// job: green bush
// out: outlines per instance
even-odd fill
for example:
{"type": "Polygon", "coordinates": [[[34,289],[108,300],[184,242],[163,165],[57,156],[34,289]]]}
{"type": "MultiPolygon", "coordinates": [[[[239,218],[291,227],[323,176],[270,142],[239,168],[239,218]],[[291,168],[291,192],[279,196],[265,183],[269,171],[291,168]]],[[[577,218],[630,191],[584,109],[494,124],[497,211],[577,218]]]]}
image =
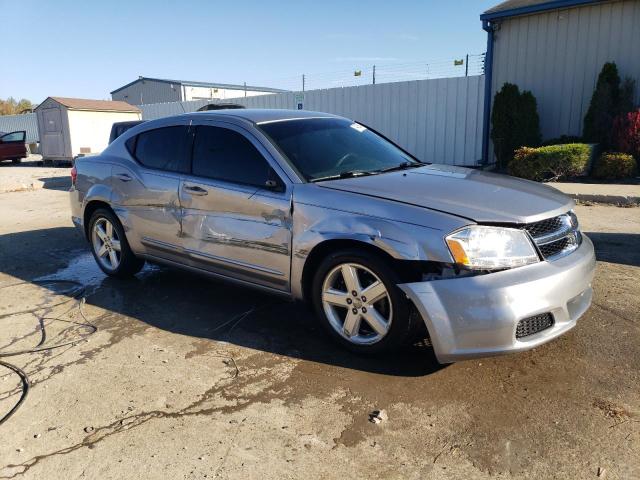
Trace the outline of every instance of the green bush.
{"type": "Polygon", "coordinates": [[[637,169],[637,163],[633,156],[625,153],[610,152],[606,152],[599,157],[594,167],[592,174],[593,177],[601,179],[618,179],[627,178],[633,176],[637,169]]]}
{"type": "Polygon", "coordinates": [[[571,144],[545,146],[537,148],[523,147],[516,150],[513,160],[509,163],[509,173],[514,176],[537,181],[551,181],[565,179],[585,174],[591,154],[591,145],[581,144],[571,144]]]}
{"type": "Polygon", "coordinates": [[[541,137],[536,98],[528,91],[520,92],[518,86],[506,82],[500,91],[496,93],[494,100],[491,121],[491,135],[499,169],[506,166],[512,158],[516,149],[523,146],[535,147],[540,144],[541,137]]]}

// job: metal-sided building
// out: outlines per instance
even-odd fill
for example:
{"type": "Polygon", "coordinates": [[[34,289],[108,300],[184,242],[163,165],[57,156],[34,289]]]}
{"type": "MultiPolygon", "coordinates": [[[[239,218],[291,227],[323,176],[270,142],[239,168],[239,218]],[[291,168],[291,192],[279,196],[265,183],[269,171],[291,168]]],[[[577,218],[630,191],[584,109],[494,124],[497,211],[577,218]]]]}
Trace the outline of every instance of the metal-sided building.
{"type": "Polygon", "coordinates": [[[116,122],[136,120],[141,118],[141,111],[136,107],[124,102],[56,97],[48,97],[35,109],[40,137],[41,151],[44,160],[59,161],[71,161],[75,156],[98,153],[107,147],[112,124],[116,122]]]}
{"type": "Polygon", "coordinates": [[[286,92],[285,90],[263,87],[218,83],[199,82],[139,77],[139,78],[111,92],[112,99],[126,102],[133,105],[196,100],[207,100],[235,98],[286,92]]]}
{"type": "MultiPolygon", "coordinates": [[[[543,139],[567,135],[578,135],[582,133],[583,121],[600,71],[605,62],[616,62],[621,78],[630,77],[636,80],[638,88],[636,94],[640,95],[640,0],[507,0],[481,14],[482,26],[488,33],[485,94],[484,137],[483,158],[492,164],[489,141],[491,100],[505,82],[513,83],[523,89],[532,91],[537,100],[543,139]]],[[[635,99],[640,102],[640,96],[635,99]]]]}

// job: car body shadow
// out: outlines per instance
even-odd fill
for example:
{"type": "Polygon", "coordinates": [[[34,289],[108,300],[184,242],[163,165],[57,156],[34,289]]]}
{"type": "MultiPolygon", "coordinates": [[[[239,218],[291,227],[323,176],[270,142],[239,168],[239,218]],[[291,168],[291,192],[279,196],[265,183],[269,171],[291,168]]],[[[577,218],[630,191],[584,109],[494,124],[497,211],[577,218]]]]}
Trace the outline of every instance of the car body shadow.
{"type": "Polygon", "coordinates": [[[37,179],[43,183],[42,188],[46,189],[62,191],[68,191],[71,186],[71,178],[68,176],[61,177],[44,177],[37,179]]]}
{"type": "MultiPolygon", "coordinates": [[[[123,280],[104,276],[95,263],[84,240],[69,227],[14,233],[0,236],[0,250],[6,253],[0,257],[2,271],[26,281],[31,281],[38,277],[73,280],[88,285],[86,303],[163,330],[195,338],[212,340],[211,348],[216,349],[215,342],[226,342],[258,351],[345,368],[392,376],[417,377],[431,374],[445,368],[436,361],[431,349],[422,342],[393,353],[376,356],[357,355],[335,344],[309,309],[303,304],[288,301],[246,288],[175,269],[155,266],[144,270],[134,278],[123,280]],[[53,251],[47,251],[46,245],[66,245],[53,251]]],[[[123,331],[119,335],[126,335],[129,327],[134,332],[140,325],[119,323],[123,331]]]]}

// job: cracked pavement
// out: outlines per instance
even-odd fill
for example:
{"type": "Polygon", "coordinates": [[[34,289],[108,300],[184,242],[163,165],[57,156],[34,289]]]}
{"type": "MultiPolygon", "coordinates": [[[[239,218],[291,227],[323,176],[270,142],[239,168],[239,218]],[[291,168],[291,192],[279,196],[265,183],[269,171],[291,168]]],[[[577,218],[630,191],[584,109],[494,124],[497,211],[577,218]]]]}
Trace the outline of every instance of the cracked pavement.
{"type": "MultiPolygon", "coordinates": [[[[599,468],[610,479],[640,479],[640,209],[580,205],[577,210],[584,231],[595,241],[598,258],[594,304],[574,330],[553,342],[527,353],[438,366],[423,345],[389,356],[365,359],[339,349],[326,337],[306,308],[248,290],[162,267],[148,267],[133,281],[105,278],[94,263],[87,246],[70,225],[67,191],[58,186],[51,189],[0,194],[0,351],[34,348],[42,340],[37,318],[45,317],[46,337],[42,346],[73,342],[57,349],[2,358],[26,371],[32,384],[24,405],[0,428],[0,478],[244,478],[479,478],[597,478],[599,468]],[[85,288],[83,306],[52,284],[33,283],[42,278],[80,282],[85,288]],[[368,421],[371,411],[385,409],[389,419],[377,425],[368,421]],[[78,322],[97,326],[95,334],[78,322]]],[[[22,390],[19,377],[0,365],[0,417],[18,401],[22,390]]]]}

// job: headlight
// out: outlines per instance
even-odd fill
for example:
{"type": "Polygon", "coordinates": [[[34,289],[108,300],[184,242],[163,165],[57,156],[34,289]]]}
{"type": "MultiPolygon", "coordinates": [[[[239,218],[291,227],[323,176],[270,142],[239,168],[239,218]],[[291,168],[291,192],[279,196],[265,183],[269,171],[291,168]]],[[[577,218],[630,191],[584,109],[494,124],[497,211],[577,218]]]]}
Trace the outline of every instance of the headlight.
{"type": "Polygon", "coordinates": [[[473,269],[496,269],[511,268],[538,262],[539,258],[533,245],[525,231],[517,229],[497,227],[474,225],[455,232],[445,238],[450,251],[456,263],[462,266],[473,269]]]}

